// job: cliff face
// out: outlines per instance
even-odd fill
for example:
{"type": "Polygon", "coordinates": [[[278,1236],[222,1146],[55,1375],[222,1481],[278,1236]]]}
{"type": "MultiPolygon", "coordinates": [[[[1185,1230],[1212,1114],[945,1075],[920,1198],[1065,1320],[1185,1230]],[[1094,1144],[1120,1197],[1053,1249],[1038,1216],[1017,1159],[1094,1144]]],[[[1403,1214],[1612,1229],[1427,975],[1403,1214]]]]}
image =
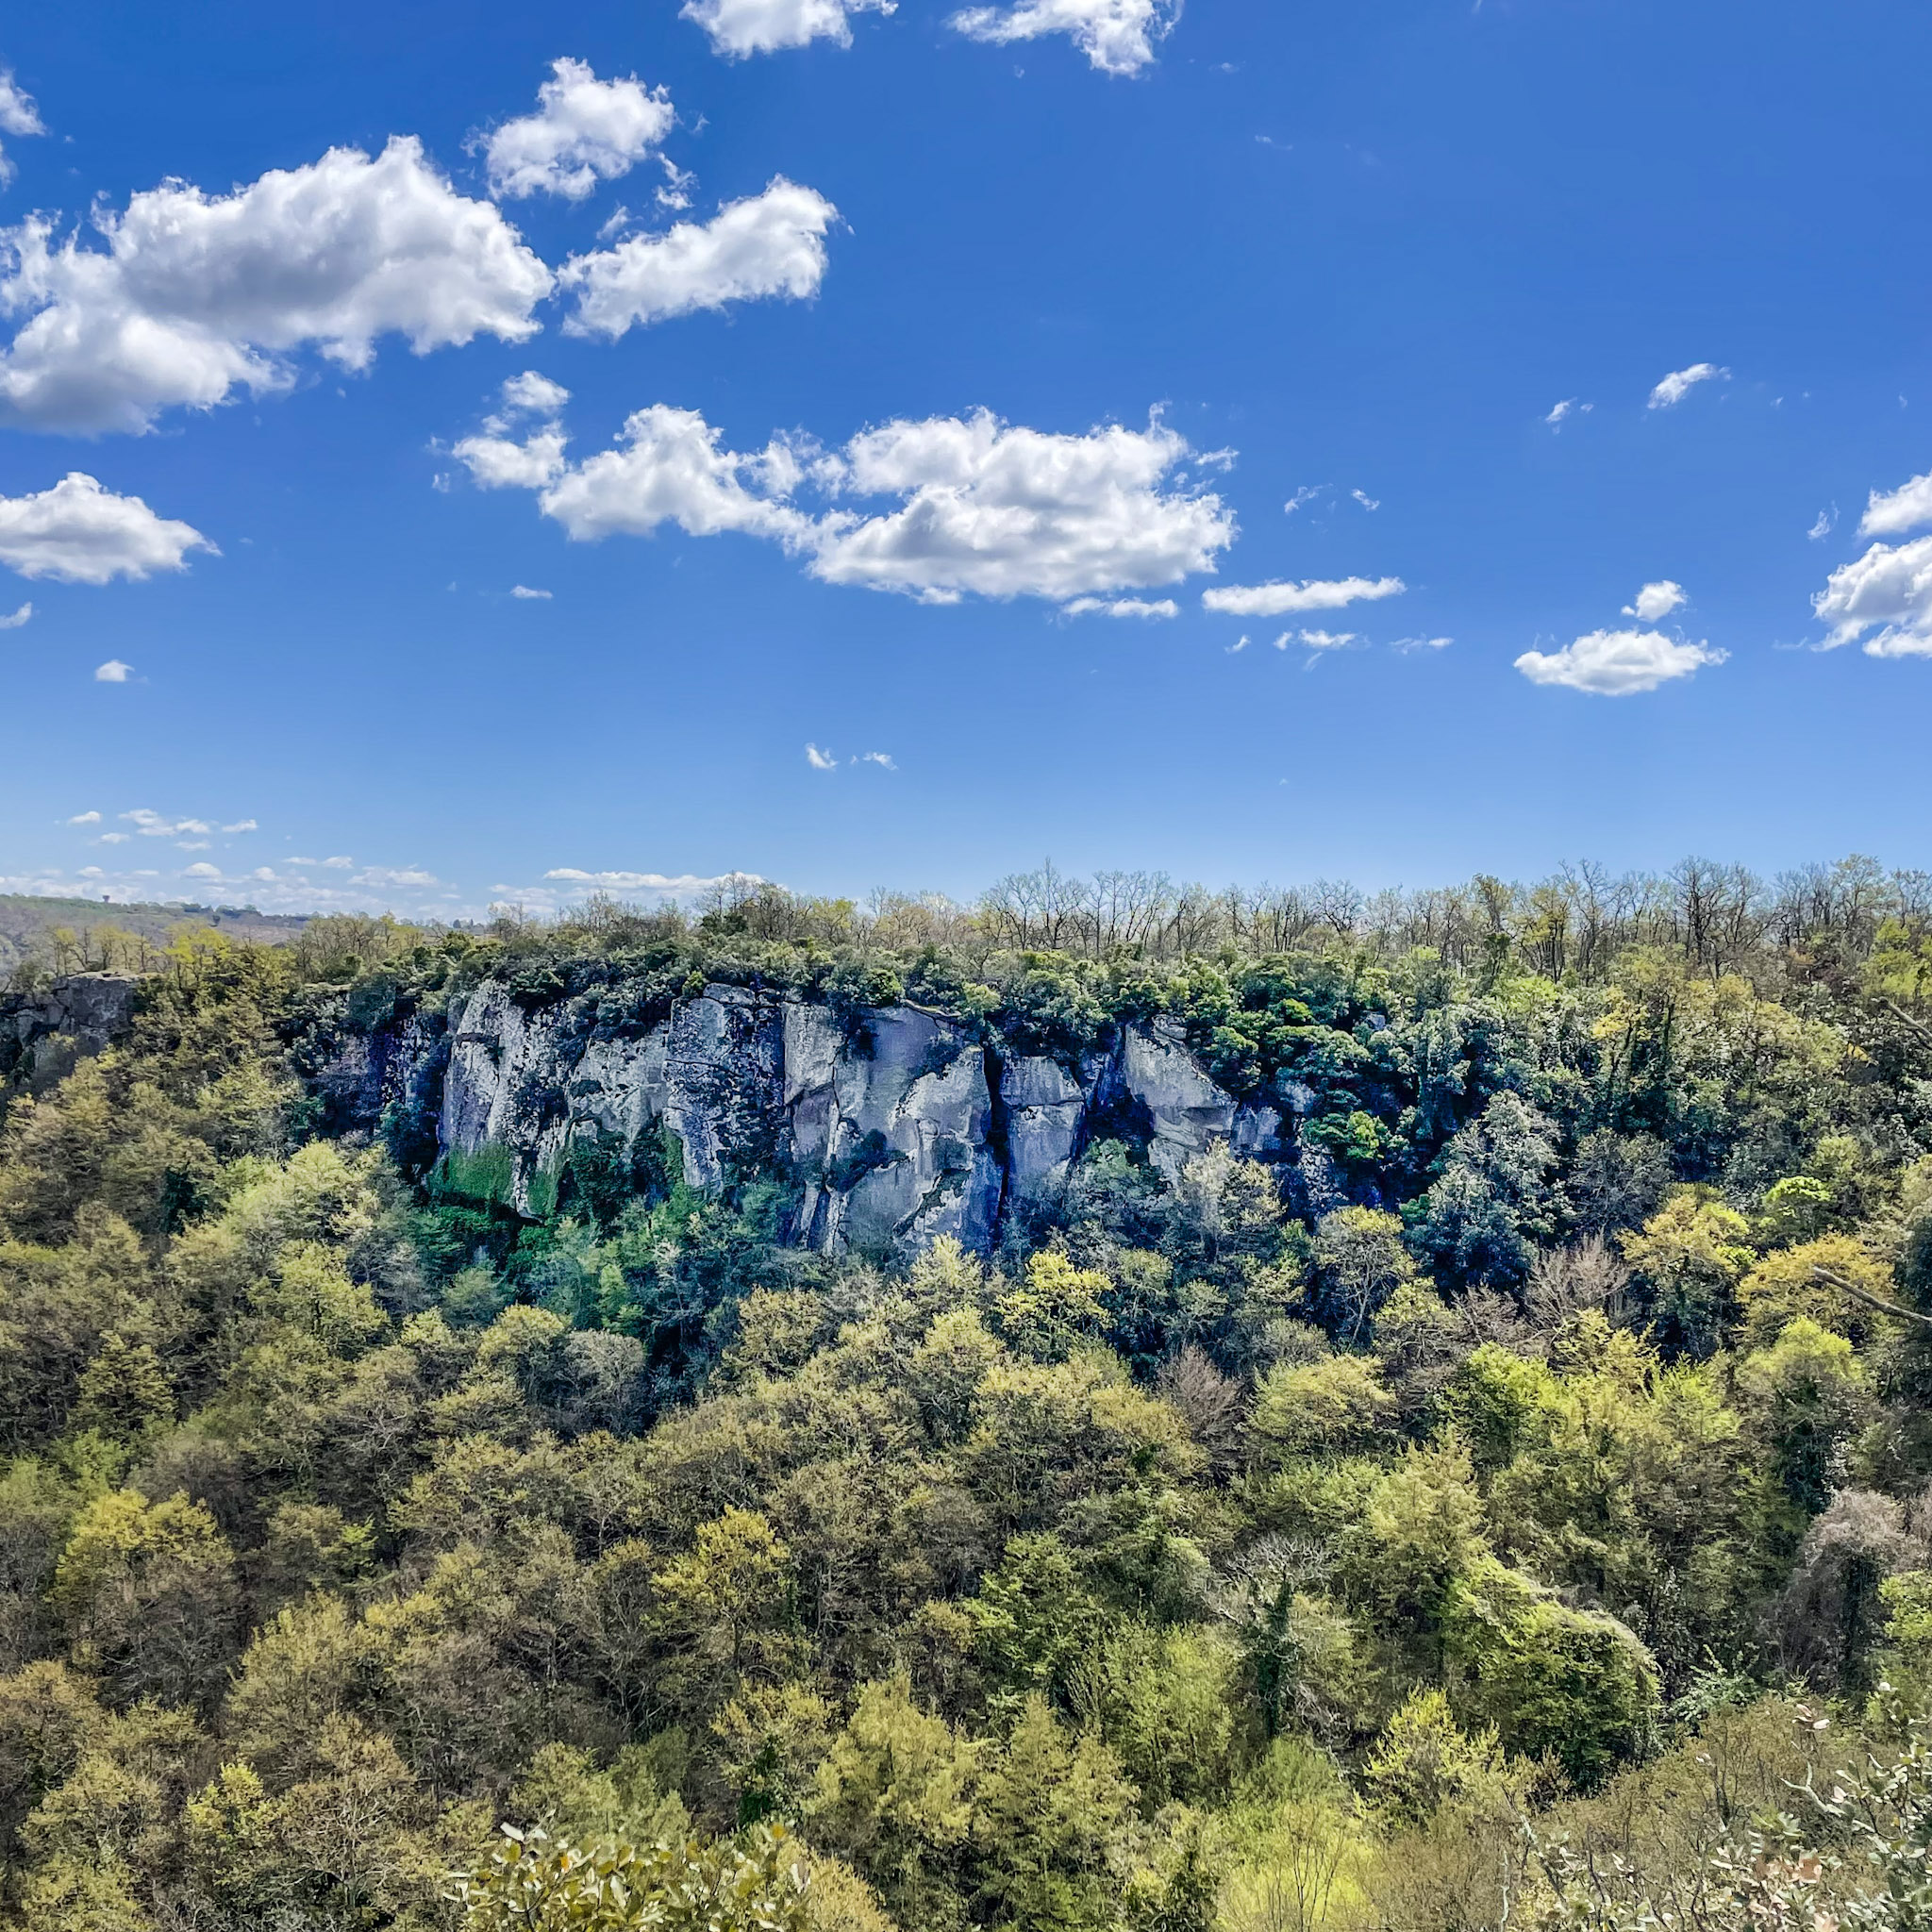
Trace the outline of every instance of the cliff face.
{"type": "Polygon", "coordinates": [[[39,1089],[65,1074],[81,1055],[98,1052],[125,1035],[132,1024],[138,980],[132,976],[92,973],[61,976],[38,992],[0,996],[0,1084],[39,1089]]]}
{"type": "Polygon", "coordinates": [[[687,1185],[715,1191],[732,1170],[788,1164],[800,1182],[794,1239],[811,1248],[917,1251],[942,1234],[984,1249],[1007,1212],[1060,1182],[1102,1123],[1144,1136],[1152,1161],[1170,1175],[1218,1141],[1270,1162],[1295,1158],[1292,1127],[1274,1108],[1241,1106],[1211,1081],[1171,1025],[1124,1029],[1115,1048],[1071,1068],[1044,1057],[1001,1058],[951,1020],[906,1006],[869,1009],[848,1027],[824,1007],[716,983],[678,1006],[671,1019],[633,1038],[585,1033],[567,1004],[525,1008],[492,982],[468,996],[442,1041],[412,1023],[338,1063],[337,1083],[359,1086],[369,1111],[407,1103],[432,1116],[444,1184],[537,1217],[551,1210],[567,1153],[587,1139],[630,1160],[647,1135],[675,1135],[687,1185]]]}

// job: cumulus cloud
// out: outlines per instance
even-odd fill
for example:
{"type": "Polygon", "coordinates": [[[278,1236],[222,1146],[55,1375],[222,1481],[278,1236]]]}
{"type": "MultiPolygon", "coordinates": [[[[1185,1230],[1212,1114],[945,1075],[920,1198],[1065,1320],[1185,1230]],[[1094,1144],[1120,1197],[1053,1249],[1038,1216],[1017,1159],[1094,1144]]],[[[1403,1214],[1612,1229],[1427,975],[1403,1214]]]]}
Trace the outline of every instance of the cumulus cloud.
{"type": "Polygon", "coordinates": [[[553,78],[540,86],[538,111],[502,124],[481,142],[491,192],[497,198],[520,198],[541,192],[579,201],[591,195],[599,181],[621,177],[662,142],[674,124],[675,112],[665,88],[647,89],[634,77],[600,82],[587,62],[566,58],[553,62],[553,78]]]}
{"type": "Polygon", "coordinates": [[[1653,409],[1674,408],[1694,385],[1714,379],[1729,380],[1730,371],[1707,361],[1667,374],[1654,388],[1648,399],[1647,408],[1653,409]]]}
{"type": "Polygon", "coordinates": [[[242,834],[251,833],[259,829],[258,822],[252,818],[223,825],[219,829],[225,834],[242,834]]]}
{"type": "Polygon", "coordinates": [[[83,433],[145,430],[169,407],[214,408],[241,387],[257,395],[288,388],[294,378],[285,353],[311,343],[341,369],[366,369],[379,336],[400,333],[418,355],[490,334],[515,342],[538,330],[531,311],[552,290],[552,275],[492,205],[460,196],[410,137],[395,137],[376,158],[343,147],[303,168],[274,171],[223,197],[176,181],[134,195],[125,212],[96,211],[92,221],[107,246],[84,249],[75,234],[57,242],[52,223],[38,215],[1,234],[0,309],[27,318],[0,357],[0,419],[31,428],[83,433]]]}
{"type": "Polygon", "coordinates": [[[808,741],[805,748],[805,755],[809,767],[819,771],[831,771],[837,769],[840,761],[836,756],[808,741]]]}
{"type": "MultiPolygon", "coordinates": [[[[0,497],[0,561],[24,576],[98,586],[120,576],[140,581],[157,571],[184,569],[187,553],[200,548],[214,553],[215,545],[186,523],[158,517],[140,497],[120,495],[106,490],[95,477],[75,471],[46,491],[21,497],[0,497]]],[[[29,604],[13,622],[25,623],[32,611],[29,604]]]]}
{"type": "Polygon", "coordinates": [[[968,595],[1035,595],[1061,602],[1166,583],[1213,567],[1216,554],[1234,540],[1234,518],[1216,496],[1185,478],[1190,445],[1156,419],[1143,431],[1108,425],[1083,435],[1054,434],[1007,425],[990,414],[893,422],[858,435],[837,454],[818,454],[775,439],[757,455],[734,453],[699,413],[656,404],[628,418],[616,447],[574,465],[500,438],[467,439],[456,451],[484,486],[530,477],[541,508],[576,540],[647,533],[668,522],[697,537],[734,531],[775,540],[824,582],[907,592],[935,603],[968,595]],[[837,500],[897,497],[896,508],[864,515],[837,500]],[[808,486],[834,501],[815,515],[793,500],[808,486]]]}
{"type": "Polygon", "coordinates": [[[841,47],[851,45],[850,15],[870,10],[889,15],[896,10],[896,0],[688,0],[679,14],[706,30],[715,53],[729,58],[803,46],[817,39],[829,39],[841,47]]]}
{"type": "Polygon", "coordinates": [[[0,629],[12,629],[24,627],[31,619],[34,613],[34,607],[30,601],[22,604],[16,610],[5,616],[0,616],[0,629]]]}
{"type": "Polygon", "coordinates": [[[1874,542],[1863,557],[1836,569],[1813,601],[1815,613],[1832,625],[1826,647],[1835,647],[1856,641],[1869,630],[1877,630],[1862,646],[1868,655],[1880,658],[1932,656],[1932,535],[1897,546],[1874,542]]]}
{"type": "Polygon", "coordinates": [[[133,666],[119,659],[110,659],[97,667],[93,675],[95,681],[119,684],[128,682],[132,675],[133,666]]]}
{"type": "Polygon", "coordinates": [[[486,420],[486,426],[499,434],[517,419],[527,416],[551,418],[558,414],[570,398],[570,390],[535,371],[526,371],[505,380],[501,387],[501,405],[498,412],[486,420]]]}
{"type": "Polygon", "coordinates": [[[1859,534],[1867,536],[1899,535],[1926,523],[1932,523],[1932,471],[1914,477],[1891,492],[1872,491],[1859,526],[1859,534]]]}
{"type": "Polygon", "coordinates": [[[99,810],[90,810],[71,817],[67,822],[70,825],[91,825],[102,823],[103,815],[99,810]]]}
{"type": "Polygon", "coordinates": [[[1324,629],[1303,629],[1293,633],[1284,633],[1275,640],[1275,649],[1286,649],[1291,641],[1316,651],[1346,648],[1359,641],[1359,634],[1331,632],[1324,629]]]}
{"type": "Polygon", "coordinates": [[[528,601],[550,601],[553,593],[546,589],[535,588],[517,584],[512,587],[509,594],[515,599],[528,601]]]}
{"type": "Polygon", "coordinates": [[[1203,608],[1221,614],[1268,616],[1342,608],[1354,602],[1377,600],[1402,593],[1407,587],[1400,577],[1367,578],[1353,576],[1341,580],[1274,581],[1255,586],[1231,586],[1210,589],[1203,593],[1203,608]]]}
{"type": "Polygon", "coordinates": [[[708,224],[680,222],[664,233],[635,236],[608,250],[573,258],[558,274],[559,286],[576,296],[576,308],[565,324],[567,332],[616,340],[634,326],[733,303],[775,296],[804,300],[817,293],[827,266],[824,234],[839,213],[824,197],[780,175],[759,194],[726,205],[708,224]]]}
{"type": "MultiPolygon", "coordinates": [[[[32,98],[21,89],[10,71],[0,69],[0,131],[23,138],[44,134],[46,130],[32,98]]],[[[13,179],[15,167],[4,151],[0,149],[0,187],[13,179]]]]}
{"type": "Polygon", "coordinates": [[[1633,604],[1624,607],[1624,614],[1636,617],[1641,623],[1654,624],[1679,608],[1687,601],[1687,595],[1680,585],[1671,580],[1660,580],[1644,584],[1635,597],[1633,604]]]}
{"type": "Polygon", "coordinates": [[[1112,618],[1172,619],[1179,616],[1179,605],[1173,599],[1150,600],[1135,598],[1108,599],[1083,596],[1064,606],[1063,614],[1070,616],[1098,614],[1112,618]]]}
{"type": "Polygon", "coordinates": [[[971,39],[1001,45],[1058,34],[1067,35],[1096,70],[1114,75],[1133,75],[1154,61],[1157,44],[1171,31],[1180,13],[1180,0],[1024,0],[1011,7],[977,6],[952,15],[949,25],[971,39]]]}
{"type": "Polygon", "coordinates": [[[1143,431],[1111,425],[1076,436],[1008,425],[984,410],[972,417],[894,422],[855,437],[842,453],[842,488],[855,495],[898,495],[903,506],[889,514],[858,518],[841,512],[825,519],[815,541],[813,574],[832,582],[909,591],[930,601],[950,601],[968,591],[997,597],[1029,594],[1059,599],[1165,584],[1214,567],[1215,555],[1234,541],[1235,520],[1216,494],[1180,479],[1191,451],[1186,440],[1155,418],[1143,431]]]}
{"type": "Polygon", "coordinates": [[[1668,681],[1690,675],[1699,668],[1724,663],[1729,654],[1702,642],[1678,641],[1656,631],[1601,630],[1582,636],[1555,653],[1526,652],[1515,659],[1515,667],[1535,684],[1562,686],[1595,694],[1618,696],[1651,691],[1668,681]]]}

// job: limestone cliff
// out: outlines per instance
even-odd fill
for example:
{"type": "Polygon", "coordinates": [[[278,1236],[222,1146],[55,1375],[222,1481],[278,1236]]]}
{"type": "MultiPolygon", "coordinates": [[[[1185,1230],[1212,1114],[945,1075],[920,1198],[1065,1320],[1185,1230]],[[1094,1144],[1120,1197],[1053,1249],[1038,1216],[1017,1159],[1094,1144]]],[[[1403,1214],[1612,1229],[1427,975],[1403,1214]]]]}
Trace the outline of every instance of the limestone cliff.
{"type": "Polygon", "coordinates": [[[358,1092],[365,1118],[407,1106],[432,1119],[442,1184],[537,1217],[551,1211],[567,1153],[586,1139],[628,1160],[649,1136],[673,1136],[688,1186],[714,1191],[735,1172],[783,1170],[795,1177],[794,1240],[817,1250],[909,1251],[945,1234],[984,1249],[1008,1213],[1061,1182],[1101,1124],[1144,1139],[1151,1161],[1170,1175],[1217,1141],[1271,1163],[1296,1158],[1291,1124],[1273,1108],[1242,1106],[1213,1083],[1170,1022],[1123,1028],[1112,1047],[1071,1066],[1047,1057],[1003,1057],[962,1024],[910,1005],[868,1008],[844,1021],[823,1004],[710,983],[649,1029],[608,1036],[569,1003],[523,1005],[492,980],[453,1008],[446,1034],[413,1020],[352,1048],[325,1076],[358,1092]]]}

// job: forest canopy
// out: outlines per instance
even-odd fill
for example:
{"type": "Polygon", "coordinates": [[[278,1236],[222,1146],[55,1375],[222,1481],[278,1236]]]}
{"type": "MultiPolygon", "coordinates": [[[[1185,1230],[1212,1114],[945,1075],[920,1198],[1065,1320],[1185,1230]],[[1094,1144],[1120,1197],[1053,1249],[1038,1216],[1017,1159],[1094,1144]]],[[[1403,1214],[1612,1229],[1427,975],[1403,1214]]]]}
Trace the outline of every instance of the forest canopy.
{"type": "Polygon", "coordinates": [[[1729,866],[1404,894],[1184,891],[1147,875],[1009,878],[971,909],[925,897],[813,902],[747,880],[693,913],[595,903],[568,918],[446,929],[336,916],[268,944],[185,928],[133,959],[40,948],[15,972],[16,1007],[76,968],[135,971],[132,1025],[100,1052],[0,1061],[0,1909],[23,1928],[750,1926],[869,1932],[1302,1932],[1536,1924],[1922,1923],[1928,1780],[1917,1740],[1932,1669],[1932,881],[1856,859],[1763,883],[1729,866]],[[1157,1018],[1229,1095],[1294,1107],[1295,1158],[1274,1168],[1218,1144],[1168,1170],[1124,1111],[975,1250],[814,1253],[796,1241],[797,1176],[779,1149],[693,1188],[673,1146],[576,1147],[541,1213],[453,1184],[431,1123],[400,1106],[358,1122],[321,1075],[345,1045],[408,1023],[447,1027],[484,983],[621,1031],[718,982],[821,1003],[850,1026],[905,1002],[990,1044],[1073,1066],[1157,1018]]]}

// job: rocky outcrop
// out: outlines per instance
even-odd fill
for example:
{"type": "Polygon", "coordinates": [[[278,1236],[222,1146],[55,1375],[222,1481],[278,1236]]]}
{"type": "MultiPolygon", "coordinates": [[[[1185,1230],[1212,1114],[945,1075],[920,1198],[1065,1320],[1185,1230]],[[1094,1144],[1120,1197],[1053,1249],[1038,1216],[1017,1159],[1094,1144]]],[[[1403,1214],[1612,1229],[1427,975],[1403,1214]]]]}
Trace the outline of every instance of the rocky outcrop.
{"type": "Polygon", "coordinates": [[[131,975],[83,973],[58,978],[40,991],[0,997],[0,1082],[37,1087],[66,1073],[80,1056],[98,1052],[125,1035],[132,1025],[139,980],[131,975]]]}
{"type": "MultiPolygon", "coordinates": [[[[572,1146],[588,1138],[634,1161],[648,1136],[671,1136],[688,1186],[715,1191],[734,1174],[788,1167],[798,1186],[791,1238],[821,1252],[908,1253],[945,1234],[979,1249],[991,1242],[1005,1212],[1057,1190],[1098,1129],[1138,1123],[1155,1163],[1171,1175],[1218,1141],[1267,1161],[1292,1158],[1292,1129],[1276,1109],[1242,1106],[1213,1083],[1170,1024],[1125,1029],[1115,1048],[1070,1067],[1045,1056],[997,1058],[962,1024],[909,1005],[867,1009],[848,1020],[808,1001],[712,983],[650,1029],[611,1035],[570,1002],[526,1007],[492,982],[473,993],[449,1022],[436,1124],[442,1184],[538,1217],[554,1208],[558,1179],[572,1146]]],[[[394,1099],[428,1063],[426,1036],[395,1044],[367,1075],[394,1099]]]]}

